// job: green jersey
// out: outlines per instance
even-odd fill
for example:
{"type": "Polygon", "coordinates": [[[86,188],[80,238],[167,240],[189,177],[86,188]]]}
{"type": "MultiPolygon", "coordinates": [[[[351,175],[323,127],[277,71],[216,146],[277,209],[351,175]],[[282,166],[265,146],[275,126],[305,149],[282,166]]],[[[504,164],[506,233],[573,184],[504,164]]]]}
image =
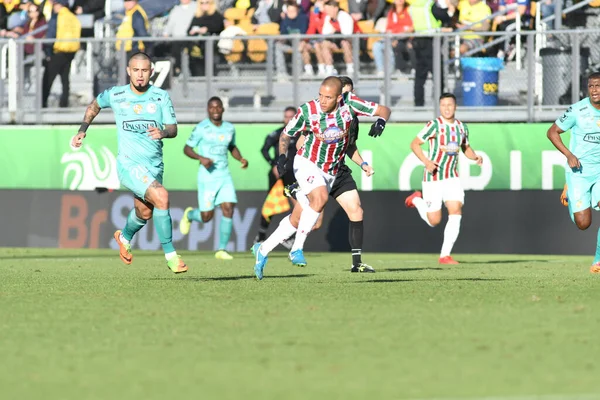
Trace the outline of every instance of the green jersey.
{"type": "Polygon", "coordinates": [[[112,108],[114,113],[117,127],[118,147],[117,161],[130,161],[151,167],[163,167],[162,140],[152,140],[148,135],[148,129],[153,126],[163,130],[166,124],[177,124],[175,113],[170,97],[165,90],[152,86],[144,93],[140,95],[133,93],[129,85],[112,87],[99,94],[96,100],[101,108],[112,108]]]}
{"type": "Polygon", "coordinates": [[[235,147],[235,129],[232,123],[223,121],[220,126],[216,126],[207,118],[196,125],[192,132],[190,137],[186,143],[190,147],[194,148],[197,153],[202,156],[213,160],[213,165],[208,169],[201,165],[198,174],[198,178],[208,180],[225,176],[230,175],[228,167],[228,155],[229,149],[235,147]]]}

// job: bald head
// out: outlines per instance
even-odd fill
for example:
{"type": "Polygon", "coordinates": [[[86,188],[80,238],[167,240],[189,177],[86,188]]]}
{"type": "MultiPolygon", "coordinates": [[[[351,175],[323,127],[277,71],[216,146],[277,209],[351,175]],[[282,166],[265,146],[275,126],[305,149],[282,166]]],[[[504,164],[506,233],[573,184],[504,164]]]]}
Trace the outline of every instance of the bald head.
{"type": "Polygon", "coordinates": [[[342,82],[338,77],[334,76],[330,76],[323,81],[320,87],[319,96],[319,100],[320,106],[323,112],[330,113],[336,110],[342,98],[342,82]]]}
{"type": "Polygon", "coordinates": [[[140,52],[133,55],[129,60],[127,70],[128,76],[129,74],[131,84],[137,92],[144,92],[148,89],[150,77],[152,74],[152,65],[150,57],[144,53],[140,52]]]}
{"type": "Polygon", "coordinates": [[[333,92],[334,93],[338,95],[342,93],[343,84],[340,78],[336,76],[330,76],[326,78],[322,82],[321,86],[330,88],[333,92]]]}

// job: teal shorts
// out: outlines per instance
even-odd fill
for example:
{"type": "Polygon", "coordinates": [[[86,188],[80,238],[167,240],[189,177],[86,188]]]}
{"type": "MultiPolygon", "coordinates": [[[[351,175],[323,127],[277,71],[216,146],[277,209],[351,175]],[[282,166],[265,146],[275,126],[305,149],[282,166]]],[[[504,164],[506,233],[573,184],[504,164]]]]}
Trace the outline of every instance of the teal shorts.
{"type": "Polygon", "coordinates": [[[591,207],[596,211],[600,210],[598,204],[600,200],[600,183],[600,171],[595,174],[589,174],[584,175],[580,172],[574,172],[570,170],[567,170],[566,175],[566,182],[568,187],[567,194],[569,209],[571,215],[591,207]]]}
{"type": "Polygon", "coordinates": [[[118,177],[122,185],[134,193],[135,196],[143,200],[145,199],[146,191],[153,181],[157,181],[162,184],[163,176],[163,168],[151,167],[132,161],[127,161],[117,160],[117,167],[118,177]]]}
{"type": "Polygon", "coordinates": [[[213,210],[217,206],[223,203],[237,203],[237,198],[231,175],[227,175],[219,179],[203,180],[199,180],[198,185],[198,202],[200,211],[205,212],[213,210]]]}

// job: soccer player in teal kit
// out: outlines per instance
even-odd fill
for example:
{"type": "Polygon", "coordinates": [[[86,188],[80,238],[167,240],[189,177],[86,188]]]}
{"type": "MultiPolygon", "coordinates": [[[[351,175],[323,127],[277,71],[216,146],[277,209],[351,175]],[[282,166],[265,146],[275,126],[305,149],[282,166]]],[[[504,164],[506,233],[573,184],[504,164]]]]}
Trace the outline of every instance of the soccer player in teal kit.
{"type": "Polygon", "coordinates": [[[127,69],[131,84],[123,86],[116,86],[102,92],[88,107],[78,133],[71,139],[71,147],[80,148],[88,127],[103,108],[112,108],[116,119],[118,144],[117,167],[120,183],[134,193],[134,209],[129,213],[125,227],[115,232],[114,238],[119,246],[121,260],[126,264],[131,264],[133,259],[130,242],[135,234],[152,218],[164,252],[168,267],[175,273],[186,272],[188,268],[181,258],[176,252],[172,243],[172,222],[169,209],[169,194],[162,184],[163,170],[162,139],[173,138],[177,136],[177,121],[170,97],[167,92],[148,83],[152,74],[151,59],[144,53],[136,53],[130,58],[127,69]]]}
{"type": "Polygon", "coordinates": [[[223,214],[219,226],[219,248],[215,255],[216,259],[229,260],[233,258],[226,250],[232,230],[233,222],[232,217],[237,198],[231,175],[228,166],[228,152],[241,163],[241,168],[246,169],[249,163],[241,155],[235,141],[235,127],[230,123],[222,120],[224,110],[222,100],[217,97],[211,97],[207,104],[208,117],[199,123],[194,129],[184,148],[184,154],[200,163],[198,174],[198,208],[188,207],[185,211],[180,226],[181,233],[185,235],[189,233],[191,221],[208,222],[214,217],[214,207],[220,205],[223,214]]]}
{"type": "MultiPolygon", "coordinates": [[[[566,179],[567,204],[573,221],[579,229],[584,230],[590,226],[592,221],[591,207],[600,211],[600,147],[600,73],[596,72],[591,74],[588,78],[588,97],[572,105],[561,117],[557,119],[547,132],[547,136],[557,149],[567,158],[566,179]],[[560,135],[571,129],[571,140],[568,148],[564,145],[560,135]]],[[[591,273],[600,273],[600,231],[599,229],[595,257],[591,269],[591,273]]]]}

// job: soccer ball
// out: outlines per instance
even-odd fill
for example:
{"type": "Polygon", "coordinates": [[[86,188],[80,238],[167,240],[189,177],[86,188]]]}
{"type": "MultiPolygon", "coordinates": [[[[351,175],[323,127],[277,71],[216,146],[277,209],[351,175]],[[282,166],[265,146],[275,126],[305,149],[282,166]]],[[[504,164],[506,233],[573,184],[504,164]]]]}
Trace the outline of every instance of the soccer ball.
{"type": "Polygon", "coordinates": [[[331,127],[326,128],[322,135],[322,139],[325,143],[330,144],[338,143],[345,134],[339,127],[335,126],[331,126],[331,127]]]}

